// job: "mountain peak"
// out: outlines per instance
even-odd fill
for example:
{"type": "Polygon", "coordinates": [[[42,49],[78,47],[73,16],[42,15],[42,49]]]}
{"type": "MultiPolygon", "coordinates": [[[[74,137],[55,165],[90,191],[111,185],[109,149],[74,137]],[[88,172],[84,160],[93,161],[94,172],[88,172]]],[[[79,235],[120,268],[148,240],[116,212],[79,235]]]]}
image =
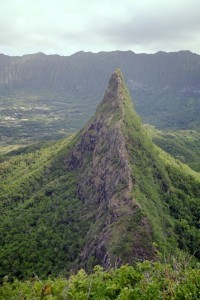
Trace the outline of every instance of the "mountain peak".
{"type": "Polygon", "coordinates": [[[108,102],[111,103],[112,106],[115,107],[121,104],[123,97],[122,98],[123,84],[123,76],[120,70],[118,69],[116,69],[112,74],[109,81],[108,87],[105,93],[102,103],[108,102]]]}
{"type": "MultiPolygon", "coordinates": [[[[140,207],[133,197],[132,192],[134,186],[126,143],[126,119],[127,111],[132,111],[134,116],[134,110],[129,105],[131,101],[123,79],[121,71],[117,69],[112,75],[109,81],[109,84],[102,101],[99,105],[94,116],[77,137],[76,145],[72,148],[69,164],[69,169],[79,173],[78,188],[78,198],[85,203],[86,210],[90,215],[90,220],[95,226],[89,231],[84,248],[80,256],[81,264],[85,265],[91,256],[95,257],[96,262],[107,268],[115,263],[120,265],[123,260],[129,262],[128,256],[135,257],[142,259],[152,258],[154,255],[154,250],[152,246],[147,249],[140,249],[141,240],[145,238],[151,246],[151,229],[145,230],[151,227],[145,217],[141,216],[136,226],[142,228],[142,237],[136,237],[134,242],[137,247],[130,246],[130,248],[117,258],[113,254],[120,246],[121,240],[120,236],[122,228],[120,224],[126,224],[124,228],[135,222],[135,218],[140,214],[140,207]]],[[[132,229],[130,229],[131,235],[133,234],[132,229]]],[[[131,122],[135,124],[134,118],[131,122]]]]}
{"type": "Polygon", "coordinates": [[[123,76],[121,71],[119,70],[121,69],[116,69],[112,74],[109,81],[109,86],[111,86],[116,89],[120,86],[123,80],[123,76]]]}
{"type": "Polygon", "coordinates": [[[103,99],[98,106],[95,114],[92,120],[93,123],[98,122],[103,122],[109,126],[113,127],[113,126],[117,124],[119,125],[119,121],[121,121],[124,119],[125,109],[126,111],[126,106],[128,106],[130,110],[133,110],[132,102],[125,84],[122,73],[119,69],[116,69],[112,74],[110,78],[109,83],[104,95],[103,99]]]}

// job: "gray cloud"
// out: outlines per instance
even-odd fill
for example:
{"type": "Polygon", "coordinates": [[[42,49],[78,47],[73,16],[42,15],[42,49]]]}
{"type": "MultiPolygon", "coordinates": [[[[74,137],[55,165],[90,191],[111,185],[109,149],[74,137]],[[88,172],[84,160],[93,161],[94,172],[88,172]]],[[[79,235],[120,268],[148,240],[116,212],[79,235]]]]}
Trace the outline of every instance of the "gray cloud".
{"type": "Polygon", "coordinates": [[[190,50],[200,52],[200,42],[199,38],[200,34],[200,6],[197,0],[192,0],[190,1],[168,1],[168,5],[163,5],[163,1],[150,1],[144,6],[135,11],[133,6],[131,11],[129,11],[129,15],[126,20],[119,21],[114,24],[105,24],[97,29],[100,35],[104,35],[107,40],[111,40],[113,44],[133,47],[139,45],[149,50],[156,50],[180,49],[184,46],[190,50]],[[195,49],[191,48],[196,45],[195,49]],[[159,48],[163,46],[163,49],[159,48]]]}
{"type": "Polygon", "coordinates": [[[0,39],[0,52],[4,52],[12,55],[37,52],[42,51],[46,53],[56,53],[67,55],[80,50],[90,51],[115,50],[132,50],[136,52],[174,51],[183,49],[187,49],[200,54],[200,9],[199,0],[126,0],[122,1],[110,0],[103,0],[99,1],[89,0],[42,0],[1,0],[0,5],[0,26],[1,30],[0,39]]]}

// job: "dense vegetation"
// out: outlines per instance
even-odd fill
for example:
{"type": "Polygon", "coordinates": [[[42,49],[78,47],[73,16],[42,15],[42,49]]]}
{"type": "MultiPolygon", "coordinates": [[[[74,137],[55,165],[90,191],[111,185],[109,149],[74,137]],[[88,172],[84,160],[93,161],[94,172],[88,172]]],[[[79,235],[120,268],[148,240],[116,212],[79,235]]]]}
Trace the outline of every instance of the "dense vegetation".
{"type": "Polygon", "coordinates": [[[167,299],[182,300],[198,300],[200,297],[200,270],[198,267],[194,269],[174,261],[173,265],[168,264],[154,263],[146,261],[135,266],[123,266],[119,269],[107,271],[103,271],[101,267],[96,266],[93,273],[89,275],[82,269],[75,275],[70,276],[69,279],[62,278],[52,279],[41,281],[36,275],[25,282],[16,280],[12,283],[7,282],[7,278],[4,278],[4,282],[0,290],[0,299],[9,300],[19,300],[24,299],[28,300],[51,299],[59,300],[63,299],[74,300],[97,300],[104,299],[128,300],[136,299],[151,300],[167,299]]]}
{"type": "MultiPolygon", "coordinates": [[[[144,258],[148,255],[155,259],[159,256],[164,257],[168,254],[177,255],[183,252],[195,256],[194,260],[200,258],[199,210],[200,175],[153,144],[133,108],[120,71],[116,71],[107,91],[107,95],[99,106],[95,115],[79,133],[67,139],[55,142],[24,147],[1,157],[0,172],[1,189],[0,194],[0,280],[29,279],[35,274],[43,280],[49,276],[65,275],[81,266],[87,259],[87,268],[90,272],[98,259],[102,261],[108,254],[115,259],[111,265],[126,263],[135,263],[140,257],[144,258]],[[91,251],[96,247],[99,251],[98,256],[91,251]],[[84,247],[86,253],[84,259],[81,252],[84,247]],[[115,99],[115,95],[120,95],[119,99],[115,99]],[[118,89],[115,94],[116,85],[118,89]]],[[[153,281],[148,281],[150,293],[159,298],[166,292],[166,296],[177,296],[191,292],[191,286],[186,284],[186,277],[191,278],[191,283],[197,296],[197,284],[193,276],[197,276],[199,271],[181,269],[173,268],[160,264],[153,266],[147,262],[147,273],[153,281]],[[167,267],[171,273],[173,292],[164,287],[169,280],[167,267]]],[[[73,295],[74,299],[84,299],[84,293],[88,293],[88,284],[94,276],[97,285],[102,285],[101,281],[104,275],[110,278],[106,283],[115,286],[115,274],[126,272],[140,276],[136,284],[135,280],[133,286],[119,285],[109,297],[130,297],[135,294],[138,298],[146,277],[132,267],[125,267],[112,273],[97,273],[87,276],[82,270],[76,278],[85,277],[85,281],[81,279],[80,285],[86,284],[85,290],[80,291],[76,283],[72,290],[77,288],[77,293],[83,292],[83,296],[73,295]]],[[[41,289],[45,290],[46,282],[31,280],[27,283],[16,282],[11,285],[6,282],[0,292],[12,295],[16,289],[25,289],[24,293],[34,293],[41,296],[41,289]]],[[[62,289],[67,280],[57,279],[54,284],[51,280],[52,292],[58,285],[59,293],[63,293],[62,289]]],[[[94,297],[103,292],[95,286],[94,297]]],[[[127,275],[129,279],[136,275],[127,275]]],[[[149,292],[147,287],[147,300],[149,292]]]]}
{"type": "Polygon", "coordinates": [[[23,155],[18,150],[18,154],[1,164],[0,221],[0,242],[1,246],[0,259],[0,276],[7,274],[11,274],[18,277],[29,277],[35,272],[41,275],[56,274],[64,268],[69,269],[70,262],[73,262],[79,252],[83,241],[83,237],[87,229],[87,225],[81,214],[82,210],[82,205],[76,196],[76,179],[73,172],[68,172],[60,159],[67,153],[68,141],[67,139],[47,147],[34,150],[22,148],[21,152],[31,152],[23,155]]]}
{"type": "MultiPolygon", "coordinates": [[[[193,130],[165,131],[167,130],[159,131],[154,129],[153,132],[153,140],[157,145],[177,159],[188,165],[196,171],[200,172],[200,131],[198,130],[193,130]]],[[[152,133],[152,128],[151,131],[152,133]]]]}
{"type": "Polygon", "coordinates": [[[139,118],[131,107],[127,90],[126,92],[126,100],[124,104],[125,108],[124,127],[124,134],[127,140],[127,145],[132,171],[133,180],[135,184],[133,191],[133,195],[141,205],[145,213],[148,217],[154,229],[155,239],[162,251],[168,253],[175,250],[177,246],[181,249],[188,251],[199,259],[200,257],[200,243],[199,220],[200,203],[199,199],[200,183],[200,174],[191,170],[188,166],[172,158],[159,148],[155,147],[147,134],[142,128],[139,118]]]}

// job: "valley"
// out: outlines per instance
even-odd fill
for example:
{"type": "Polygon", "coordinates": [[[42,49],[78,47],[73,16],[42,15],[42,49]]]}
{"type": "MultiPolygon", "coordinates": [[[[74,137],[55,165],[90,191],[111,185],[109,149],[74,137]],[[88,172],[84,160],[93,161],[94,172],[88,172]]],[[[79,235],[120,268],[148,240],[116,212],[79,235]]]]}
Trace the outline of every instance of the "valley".
{"type": "Polygon", "coordinates": [[[82,116],[84,113],[84,109],[78,109],[72,101],[67,103],[59,101],[53,102],[53,100],[49,106],[46,99],[38,96],[29,96],[21,96],[20,98],[12,96],[10,98],[6,97],[1,97],[0,106],[0,121],[1,143],[8,144],[27,144],[38,141],[51,139],[52,140],[63,137],[70,133],[77,131],[82,124],[82,116]]]}

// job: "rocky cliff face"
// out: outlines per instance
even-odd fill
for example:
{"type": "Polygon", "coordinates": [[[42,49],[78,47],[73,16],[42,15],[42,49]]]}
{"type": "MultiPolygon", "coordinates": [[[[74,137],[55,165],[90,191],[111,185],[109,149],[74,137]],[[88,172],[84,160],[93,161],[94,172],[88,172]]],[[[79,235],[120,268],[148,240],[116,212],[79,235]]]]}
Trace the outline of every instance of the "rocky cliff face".
{"type": "Polygon", "coordinates": [[[112,75],[107,89],[102,102],[99,106],[95,115],[84,129],[75,147],[71,153],[70,161],[68,162],[70,170],[74,170],[79,173],[78,186],[78,196],[85,204],[85,208],[90,218],[94,224],[88,233],[85,246],[80,256],[81,263],[85,264],[92,257],[94,260],[107,268],[111,266],[121,264],[122,262],[130,262],[136,259],[145,259],[154,257],[154,252],[151,240],[151,227],[146,218],[142,215],[139,204],[133,198],[132,191],[134,184],[134,179],[131,173],[125,138],[122,129],[123,125],[125,94],[120,71],[115,71],[112,75]],[[146,239],[145,243],[149,243],[148,249],[143,246],[144,239],[146,239]]]}

